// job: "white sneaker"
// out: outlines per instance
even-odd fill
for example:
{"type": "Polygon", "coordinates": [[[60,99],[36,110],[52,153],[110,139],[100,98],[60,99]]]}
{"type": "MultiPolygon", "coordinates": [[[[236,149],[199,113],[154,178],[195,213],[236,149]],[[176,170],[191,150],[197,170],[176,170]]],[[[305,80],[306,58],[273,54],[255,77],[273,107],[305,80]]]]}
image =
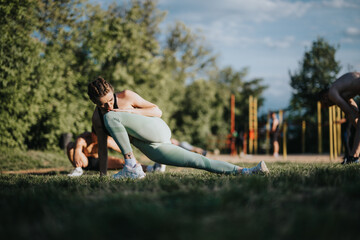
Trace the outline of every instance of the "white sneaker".
{"type": "Polygon", "coordinates": [[[166,165],[157,163],[155,163],[152,168],[153,168],[152,171],[155,172],[165,172],[166,168],[166,165]]]}
{"type": "Polygon", "coordinates": [[[81,167],[79,167],[75,168],[70,174],[67,175],[70,177],[77,177],[82,175],[83,173],[83,171],[81,167]]]}
{"type": "Polygon", "coordinates": [[[136,164],[133,168],[129,165],[125,165],[124,168],[117,173],[113,175],[113,178],[116,179],[129,178],[136,179],[140,179],[145,177],[146,175],[143,170],[141,165],[140,164],[136,164]]]}
{"type": "Polygon", "coordinates": [[[245,175],[249,175],[258,173],[262,173],[264,174],[269,173],[269,171],[264,161],[261,161],[258,165],[252,168],[243,168],[241,172],[241,173],[245,175]]]}

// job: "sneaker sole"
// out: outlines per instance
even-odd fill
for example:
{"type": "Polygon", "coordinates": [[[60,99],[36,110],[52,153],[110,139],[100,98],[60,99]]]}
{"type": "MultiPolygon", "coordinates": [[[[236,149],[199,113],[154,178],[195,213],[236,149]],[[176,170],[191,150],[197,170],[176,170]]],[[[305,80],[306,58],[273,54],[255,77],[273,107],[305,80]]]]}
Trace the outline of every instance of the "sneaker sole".
{"type": "Polygon", "coordinates": [[[114,176],[116,175],[112,175],[112,178],[115,179],[142,179],[146,177],[146,175],[135,178],[129,177],[121,177],[123,176],[118,177],[114,176]]]}
{"type": "Polygon", "coordinates": [[[261,172],[266,174],[269,173],[269,170],[266,165],[264,161],[261,161],[261,166],[260,170],[261,172]]]}

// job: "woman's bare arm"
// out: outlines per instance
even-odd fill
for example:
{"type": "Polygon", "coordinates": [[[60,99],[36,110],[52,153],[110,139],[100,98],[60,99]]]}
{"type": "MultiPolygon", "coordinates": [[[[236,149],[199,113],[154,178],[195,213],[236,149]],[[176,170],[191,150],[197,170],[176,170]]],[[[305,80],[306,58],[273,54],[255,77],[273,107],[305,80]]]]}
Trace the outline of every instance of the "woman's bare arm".
{"type": "Polygon", "coordinates": [[[109,148],[118,152],[121,153],[121,151],[119,147],[116,143],[114,139],[112,137],[108,136],[107,140],[107,144],[108,148],[109,148]]]}
{"type": "Polygon", "coordinates": [[[130,90],[125,90],[124,93],[124,100],[129,102],[133,108],[123,109],[114,109],[114,111],[119,112],[126,112],[152,117],[160,117],[162,116],[162,112],[157,105],[154,104],[142,98],[141,96],[134,92],[130,90]]]}

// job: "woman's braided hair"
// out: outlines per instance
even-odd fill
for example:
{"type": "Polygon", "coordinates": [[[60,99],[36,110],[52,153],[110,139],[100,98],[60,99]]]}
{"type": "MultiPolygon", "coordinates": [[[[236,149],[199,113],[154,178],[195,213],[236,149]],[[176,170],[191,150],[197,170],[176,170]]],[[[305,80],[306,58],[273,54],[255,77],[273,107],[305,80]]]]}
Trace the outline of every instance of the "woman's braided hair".
{"type": "Polygon", "coordinates": [[[88,84],[88,95],[92,102],[96,104],[98,104],[100,98],[106,95],[108,92],[113,91],[114,91],[113,88],[110,83],[109,83],[100,76],[95,79],[95,80],[88,84]]]}

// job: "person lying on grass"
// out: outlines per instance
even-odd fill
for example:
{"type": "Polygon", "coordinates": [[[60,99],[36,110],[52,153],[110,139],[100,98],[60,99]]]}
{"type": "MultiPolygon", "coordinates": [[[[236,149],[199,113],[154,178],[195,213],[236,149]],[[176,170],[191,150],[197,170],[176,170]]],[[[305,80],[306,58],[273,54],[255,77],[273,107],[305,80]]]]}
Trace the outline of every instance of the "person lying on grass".
{"type": "Polygon", "coordinates": [[[170,140],[172,144],[179,146],[189,151],[204,155],[202,156],[206,156],[207,155],[207,151],[199,147],[194,146],[189,143],[185,141],[181,141],[181,142],[176,139],[172,138],[170,140]]]}
{"type": "Polygon", "coordinates": [[[344,159],[343,164],[358,162],[358,159],[360,151],[360,144],[359,115],[359,109],[356,103],[353,98],[360,93],[360,72],[350,72],[343,75],[339,78],[331,85],[329,89],[325,89],[320,92],[319,95],[322,106],[327,107],[334,105],[338,105],[348,118],[350,122],[356,129],[353,143],[352,148],[349,154],[349,157],[344,159]]]}
{"type": "MultiPolygon", "coordinates": [[[[66,146],[68,159],[75,168],[68,176],[73,177],[81,176],[83,174],[83,170],[90,170],[99,171],[98,143],[97,137],[92,128],[92,132],[85,132],[81,134],[77,137],[75,142],[71,142],[66,146]]],[[[111,156],[108,156],[108,169],[121,169],[124,167],[125,163],[124,159],[119,158],[111,156]]],[[[159,171],[164,172],[166,166],[155,163],[153,166],[141,165],[144,171],[144,172],[151,171],[159,171]]],[[[108,136],[107,139],[107,147],[120,153],[122,152],[117,145],[112,137],[108,136]]]]}
{"type": "Polygon", "coordinates": [[[117,178],[142,178],[146,176],[142,168],[135,158],[130,142],[151,160],[160,164],[183,167],[190,167],[204,170],[215,173],[234,174],[242,174],[265,173],[269,172],[266,166],[265,162],[261,161],[258,165],[252,168],[243,168],[226,162],[209,159],[199,154],[188,151],[171,143],[171,131],[166,123],[161,119],[162,113],[158,106],[146,100],[131,90],[125,90],[114,94],[113,87],[101,77],[99,77],[88,84],[88,95],[91,100],[96,106],[92,118],[92,122],[95,132],[98,137],[100,165],[100,175],[106,175],[108,163],[107,140],[108,135],[112,136],[123,154],[125,161],[125,167],[112,177],[117,178]]]}

